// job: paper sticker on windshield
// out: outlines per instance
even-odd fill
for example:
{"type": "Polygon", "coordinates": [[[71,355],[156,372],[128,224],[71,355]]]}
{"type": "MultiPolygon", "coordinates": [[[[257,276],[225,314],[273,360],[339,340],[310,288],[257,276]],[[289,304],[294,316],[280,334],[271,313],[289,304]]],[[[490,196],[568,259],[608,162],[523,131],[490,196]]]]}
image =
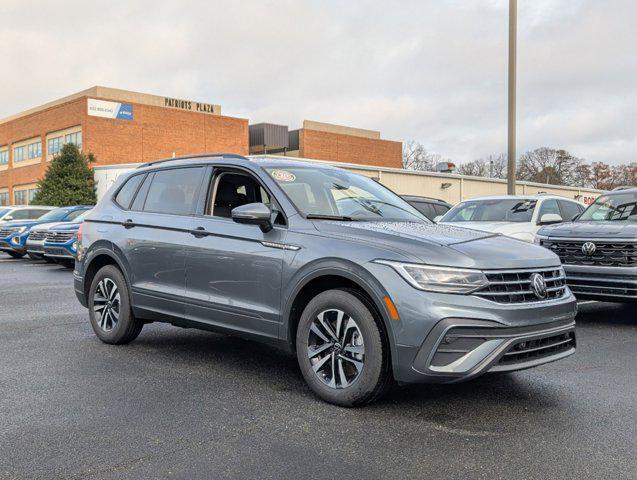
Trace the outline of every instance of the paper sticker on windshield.
{"type": "Polygon", "coordinates": [[[288,171],[284,170],[274,170],[271,174],[274,179],[281,182],[293,182],[296,180],[296,176],[292,173],[288,171]]]}

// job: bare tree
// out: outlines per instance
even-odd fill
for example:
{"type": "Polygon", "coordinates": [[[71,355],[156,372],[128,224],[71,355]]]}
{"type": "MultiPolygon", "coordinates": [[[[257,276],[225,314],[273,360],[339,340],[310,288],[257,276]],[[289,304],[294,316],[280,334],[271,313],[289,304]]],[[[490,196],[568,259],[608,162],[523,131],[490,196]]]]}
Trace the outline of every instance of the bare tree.
{"type": "Polygon", "coordinates": [[[423,145],[413,140],[406,142],[403,146],[403,168],[412,170],[435,171],[438,163],[446,160],[441,155],[433,153],[427,151],[423,145]]]}
{"type": "Polygon", "coordinates": [[[558,150],[545,147],[542,147],[523,154],[518,161],[517,172],[518,179],[523,180],[541,183],[564,185],[572,185],[574,181],[575,177],[574,171],[576,166],[580,165],[582,161],[564,150],[558,150]]]}
{"type": "Polygon", "coordinates": [[[494,178],[506,179],[507,174],[507,158],[506,154],[499,154],[497,155],[492,155],[465,163],[459,165],[457,170],[459,174],[494,178]]]}
{"type": "Polygon", "coordinates": [[[593,188],[598,189],[610,189],[612,184],[612,174],[611,169],[609,165],[603,162],[593,162],[591,165],[590,183],[593,188]]]}

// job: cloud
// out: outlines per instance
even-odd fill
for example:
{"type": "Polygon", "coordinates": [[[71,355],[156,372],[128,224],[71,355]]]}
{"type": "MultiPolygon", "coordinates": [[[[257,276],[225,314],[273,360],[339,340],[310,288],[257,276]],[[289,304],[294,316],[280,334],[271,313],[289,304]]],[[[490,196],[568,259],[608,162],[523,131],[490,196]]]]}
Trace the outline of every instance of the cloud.
{"type": "MultiPolygon", "coordinates": [[[[381,130],[385,138],[420,141],[429,149],[461,162],[506,150],[507,0],[455,1],[423,0],[342,2],[334,0],[190,1],[59,1],[4,0],[0,36],[2,66],[0,116],[5,116],[97,84],[222,104],[224,114],[246,117],[253,121],[271,121],[296,127],[306,118],[381,130]]],[[[628,0],[520,1],[518,76],[518,152],[546,145],[563,148],[589,160],[617,163],[635,160],[637,97],[634,87],[637,79],[637,32],[634,28],[637,5],[628,0]]]]}

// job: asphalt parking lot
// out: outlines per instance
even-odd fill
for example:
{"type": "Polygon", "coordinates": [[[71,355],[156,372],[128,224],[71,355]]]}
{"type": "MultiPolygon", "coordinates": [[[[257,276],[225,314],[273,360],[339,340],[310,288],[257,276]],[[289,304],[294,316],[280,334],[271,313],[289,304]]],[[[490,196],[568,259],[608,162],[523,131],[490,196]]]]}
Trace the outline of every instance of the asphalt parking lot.
{"type": "Polygon", "coordinates": [[[394,389],[385,400],[362,409],[342,409],[316,400],[305,386],[293,357],[275,349],[237,338],[157,324],[148,325],[133,344],[117,347],[101,344],[93,334],[86,313],[74,297],[71,271],[58,266],[0,256],[0,479],[44,478],[112,479],[305,478],[486,478],[637,479],[637,315],[633,306],[593,303],[582,305],[578,319],[578,353],[564,361],[513,374],[485,377],[466,384],[447,386],[411,386],[394,389]]]}

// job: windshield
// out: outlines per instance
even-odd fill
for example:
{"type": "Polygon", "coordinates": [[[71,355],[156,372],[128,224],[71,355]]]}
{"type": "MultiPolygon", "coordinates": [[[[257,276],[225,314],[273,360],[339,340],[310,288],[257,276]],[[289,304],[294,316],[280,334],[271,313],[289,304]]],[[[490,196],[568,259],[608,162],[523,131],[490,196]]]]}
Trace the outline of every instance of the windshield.
{"type": "Polygon", "coordinates": [[[83,223],[83,222],[85,218],[92,210],[86,210],[71,221],[70,223],[83,223]]]}
{"type": "Polygon", "coordinates": [[[627,193],[625,194],[617,194],[601,196],[596,199],[594,203],[589,206],[582,214],[577,221],[637,221],[637,194],[633,193],[627,193]]]}
{"type": "Polygon", "coordinates": [[[267,172],[277,183],[302,214],[309,218],[317,218],[365,221],[408,221],[424,223],[431,223],[425,217],[394,193],[367,177],[336,169],[316,168],[309,166],[278,168],[266,168],[267,172]]]}
{"type": "Polygon", "coordinates": [[[491,199],[487,200],[469,201],[460,204],[452,208],[441,220],[441,222],[530,222],[532,218],[537,201],[529,199],[491,199]]]}
{"type": "Polygon", "coordinates": [[[70,211],[68,208],[59,208],[50,211],[44,215],[38,218],[38,222],[44,223],[51,222],[60,221],[64,219],[70,211]]]}

